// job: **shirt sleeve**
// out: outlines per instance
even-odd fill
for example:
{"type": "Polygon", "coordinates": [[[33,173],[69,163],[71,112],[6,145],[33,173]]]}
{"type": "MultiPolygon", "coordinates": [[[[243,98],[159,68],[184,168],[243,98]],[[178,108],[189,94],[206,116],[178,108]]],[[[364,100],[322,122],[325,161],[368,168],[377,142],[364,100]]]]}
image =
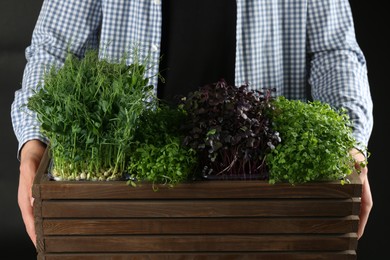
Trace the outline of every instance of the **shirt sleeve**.
{"type": "Polygon", "coordinates": [[[348,0],[308,0],[308,48],[310,59],[310,68],[309,83],[311,86],[312,95],[313,99],[326,102],[337,108],[343,107],[347,109],[353,126],[353,132],[359,147],[364,150],[367,148],[373,125],[373,105],[368,81],[366,61],[364,56],[357,42],[355,35],[353,19],[351,9],[348,0]]]}
{"type": "Polygon", "coordinates": [[[14,100],[11,106],[11,117],[13,128],[19,144],[17,152],[17,158],[20,159],[20,151],[25,142],[35,139],[48,143],[47,138],[40,133],[40,125],[35,113],[27,108],[28,98],[33,95],[37,88],[41,87],[41,81],[45,71],[53,66],[61,66],[63,63],[68,52],[71,52],[81,57],[87,48],[93,48],[97,46],[98,42],[99,27],[101,20],[101,5],[99,0],[44,0],[39,16],[32,35],[31,44],[25,49],[25,55],[27,62],[24,71],[21,89],[16,90],[14,100]]]}

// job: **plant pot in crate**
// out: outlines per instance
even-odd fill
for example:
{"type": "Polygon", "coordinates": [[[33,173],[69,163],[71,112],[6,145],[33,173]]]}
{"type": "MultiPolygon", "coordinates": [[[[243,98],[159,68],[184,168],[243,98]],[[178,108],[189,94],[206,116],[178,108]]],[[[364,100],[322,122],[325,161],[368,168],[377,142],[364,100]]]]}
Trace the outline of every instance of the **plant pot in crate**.
{"type": "Polygon", "coordinates": [[[327,182],[292,185],[287,183],[273,184],[257,180],[213,180],[179,184],[172,188],[159,185],[157,191],[153,190],[152,184],[145,183],[136,187],[132,187],[121,181],[94,182],[90,181],[53,181],[48,178],[49,155],[46,153],[38,171],[33,188],[38,260],[44,260],[157,259],[278,259],[290,260],[327,259],[331,260],[346,259],[356,259],[358,222],[359,218],[361,187],[358,176],[350,175],[351,183],[342,185],[338,182],[327,182]]]}

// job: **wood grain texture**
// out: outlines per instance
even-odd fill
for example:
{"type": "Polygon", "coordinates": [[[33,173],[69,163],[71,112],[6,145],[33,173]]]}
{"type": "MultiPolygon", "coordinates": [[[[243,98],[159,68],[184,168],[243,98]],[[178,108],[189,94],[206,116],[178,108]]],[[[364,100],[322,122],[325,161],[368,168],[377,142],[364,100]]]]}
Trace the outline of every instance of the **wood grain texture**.
{"type": "Polygon", "coordinates": [[[325,218],[327,217],[311,218],[218,218],[165,218],[141,219],[135,218],[127,219],[117,218],[111,219],[107,218],[67,219],[43,219],[44,236],[61,235],[127,235],[131,234],[136,235],[142,235],[149,234],[153,235],[172,234],[246,234],[318,234],[353,233],[357,228],[359,218],[355,216],[346,216],[348,217],[325,218]]]}
{"type": "Polygon", "coordinates": [[[242,252],[265,251],[333,251],[352,250],[356,249],[356,234],[346,234],[344,235],[325,236],[305,235],[200,235],[164,235],[166,236],[152,235],[122,236],[60,236],[52,236],[45,238],[45,250],[48,252],[163,252],[223,252],[240,251],[242,252]]]}

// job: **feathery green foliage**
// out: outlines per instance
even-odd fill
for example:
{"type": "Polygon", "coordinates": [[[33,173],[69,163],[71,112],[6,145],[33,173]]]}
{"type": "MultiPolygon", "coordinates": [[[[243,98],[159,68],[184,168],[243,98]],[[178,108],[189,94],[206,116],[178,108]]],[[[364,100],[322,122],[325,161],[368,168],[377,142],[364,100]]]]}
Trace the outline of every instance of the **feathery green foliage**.
{"type": "Polygon", "coordinates": [[[57,178],[65,180],[112,180],[121,179],[126,167],[126,154],[130,151],[139,118],[144,112],[154,107],[154,94],[152,86],[148,85],[148,79],[144,77],[146,65],[136,60],[131,66],[126,65],[126,56],[120,62],[114,63],[106,59],[99,59],[97,51],[88,50],[82,60],[69,53],[61,69],[53,66],[44,77],[44,83],[28,101],[28,108],[36,112],[41,125],[42,131],[50,141],[54,168],[52,173],[57,178]]]}

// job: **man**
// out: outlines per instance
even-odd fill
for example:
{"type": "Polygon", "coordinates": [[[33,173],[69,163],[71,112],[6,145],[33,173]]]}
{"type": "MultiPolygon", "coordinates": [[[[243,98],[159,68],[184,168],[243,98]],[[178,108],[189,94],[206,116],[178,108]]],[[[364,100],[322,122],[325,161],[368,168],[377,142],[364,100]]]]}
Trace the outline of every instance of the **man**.
{"type": "Polygon", "coordinates": [[[171,100],[178,94],[184,94],[202,84],[209,83],[223,77],[233,81],[236,86],[247,82],[251,88],[276,87],[276,94],[292,99],[311,100],[320,100],[333,106],[347,108],[354,125],[354,136],[361,145],[352,151],[363,185],[361,210],[358,237],[362,237],[373,203],[367,173],[367,167],[361,167],[359,163],[366,160],[364,150],[367,146],[373,125],[372,102],[368,83],[365,59],[356,41],[352,16],[348,0],[281,0],[277,1],[253,0],[186,1],[174,0],[113,0],[45,0],[34,31],[31,44],[26,50],[27,63],[24,72],[22,88],[15,93],[15,99],[12,105],[12,119],[14,130],[19,142],[20,175],[18,201],[27,232],[35,245],[36,238],[32,208],[31,188],[35,174],[48,140],[39,133],[39,123],[24,106],[38,84],[45,70],[54,64],[61,65],[68,50],[82,57],[87,47],[98,48],[103,56],[118,59],[135,44],[140,48],[142,57],[150,56],[152,62],[158,65],[161,56],[164,62],[158,66],[152,66],[147,72],[161,97],[171,100]],[[165,85],[152,76],[165,69],[165,85]]]}

